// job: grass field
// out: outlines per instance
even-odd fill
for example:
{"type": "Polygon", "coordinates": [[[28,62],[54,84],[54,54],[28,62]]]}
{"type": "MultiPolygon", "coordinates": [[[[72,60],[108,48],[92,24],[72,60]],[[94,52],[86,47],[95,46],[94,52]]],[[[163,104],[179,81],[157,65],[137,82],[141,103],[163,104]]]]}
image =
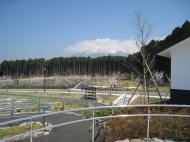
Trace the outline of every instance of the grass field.
{"type": "MultiPolygon", "coordinates": [[[[9,136],[9,137],[14,135],[16,134],[23,133],[29,131],[30,131],[31,127],[30,123],[22,123],[22,124],[14,126],[1,127],[0,130],[0,138],[4,138],[9,136]]],[[[33,122],[32,127],[33,129],[37,129],[42,128],[43,124],[42,126],[42,123],[38,122],[33,122]]]]}

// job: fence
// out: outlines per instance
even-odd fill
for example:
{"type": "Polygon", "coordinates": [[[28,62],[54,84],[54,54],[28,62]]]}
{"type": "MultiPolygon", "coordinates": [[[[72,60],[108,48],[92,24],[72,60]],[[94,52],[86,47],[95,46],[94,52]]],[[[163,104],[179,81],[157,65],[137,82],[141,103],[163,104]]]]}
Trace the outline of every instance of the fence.
{"type": "Polygon", "coordinates": [[[1,119],[9,118],[13,118],[25,116],[30,114],[34,115],[35,114],[43,113],[53,111],[52,109],[51,111],[51,106],[58,103],[63,104],[63,106],[62,110],[66,109],[65,108],[65,104],[77,104],[82,107],[90,105],[84,100],[66,99],[58,97],[54,97],[38,96],[14,96],[11,98],[0,98],[0,121],[1,123],[1,119]]]}
{"type": "Polygon", "coordinates": [[[14,135],[14,136],[4,138],[0,141],[7,141],[12,140],[19,137],[24,136],[30,136],[30,142],[34,141],[33,140],[33,134],[37,132],[43,131],[45,130],[63,126],[68,125],[84,122],[88,121],[92,121],[92,142],[96,141],[95,140],[95,121],[98,120],[106,119],[111,118],[133,117],[147,117],[147,138],[149,138],[150,130],[150,118],[153,117],[159,116],[160,117],[177,117],[190,118],[190,115],[188,114],[179,114],[159,113],[151,113],[151,108],[156,107],[161,108],[159,107],[166,108],[168,107],[173,108],[185,108],[190,109],[190,105],[179,105],[153,104],[148,104],[146,105],[132,105],[112,106],[106,106],[92,107],[76,109],[71,110],[67,110],[56,112],[48,112],[50,113],[36,115],[23,118],[12,120],[1,123],[0,122],[0,127],[4,126],[9,125],[17,124],[22,122],[27,121],[30,123],[30,129],[29,131],[14,135]],[[74,120],[62,123],[56,124],[49,126],[42,127],[38,129],[33,129],[33,121],[37,119],[54,115],[63,114],[70,112],[72,112],[79,113],[83,111],[87,111],[91,113],[92,114],[88,119],[88,117],[77,120],[74,120]],[[103,116],[96,116],[95,114],[96,110],[103,109],[114,109],[117,108],[124,108],[128,109],[133,108],[145,108],[147,111],[147,113],[133,114],[115,114],[103,116]]]}

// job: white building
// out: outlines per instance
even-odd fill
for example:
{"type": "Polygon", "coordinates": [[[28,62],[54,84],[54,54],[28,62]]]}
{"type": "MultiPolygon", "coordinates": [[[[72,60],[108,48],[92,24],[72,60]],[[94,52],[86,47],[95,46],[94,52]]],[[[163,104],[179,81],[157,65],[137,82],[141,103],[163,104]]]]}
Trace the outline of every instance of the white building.
{"type": "Polygon", "coordinates": [[[173,45],[168,47],[164,50],[159,53],[158,55],[166,57],[171,58],[171,101],[172,103],[183,104],[190,104],[190,36],[184,38],[173,45]]]}

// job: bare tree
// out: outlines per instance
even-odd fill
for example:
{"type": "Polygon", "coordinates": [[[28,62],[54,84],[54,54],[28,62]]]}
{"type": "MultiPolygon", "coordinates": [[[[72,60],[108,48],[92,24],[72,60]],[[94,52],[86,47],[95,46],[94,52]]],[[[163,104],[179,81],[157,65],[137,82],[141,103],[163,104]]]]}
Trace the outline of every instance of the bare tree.
{"type": "MultiPolygon", "coordinates": [[[[145,45],[147,44],[151,31],[151,26],[142,15],[143,14],[141,14],[137,12],[135,12],[135,17],[136,29],[137,33],[136,44],[139,48],[140,53],[145,57],[147,57],[147,53],[145,49],[145,45]]],[[[145,61],[144,58],[142,61],[143,71],[144,87],[143,87],[145,91],[145,99],[148,95],[147,82],[146,72],[145,61]]]]}
{"type": "Polygon", "coordinates": [[[136,22],[136,26],[137,36],[136,43],[139,48],[140,53],[142,58],[143,76],[144,86],[145,94],[145,98],[148,97],[148,104],[149,102],[149,96],[147,83],[147,79],[148,73],[152,79],[157,91],[159,96],[160,96],[160,100],[162,101],[161,95],[159,90],[158,88],[157,81],[155,79],[150,67],[154,63],[154,59],[155,58],[151,59],[151,55],[146,50],[146,46],[148,43],[150,37],[151,29],[152,29],[151,26],[148,21],[144,18],[142,14],[136,12],[135,15],[136,22]]]}

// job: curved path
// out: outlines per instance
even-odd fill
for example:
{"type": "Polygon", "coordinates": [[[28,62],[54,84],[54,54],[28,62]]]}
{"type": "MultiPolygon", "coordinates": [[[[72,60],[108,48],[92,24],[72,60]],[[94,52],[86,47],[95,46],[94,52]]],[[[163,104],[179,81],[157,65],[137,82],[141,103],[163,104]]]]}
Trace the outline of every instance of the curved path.
{"type": "MultiPolygon", "coordinates": [[[[90,127],[92,122],[88,121],[86,122],[85,122],[63,126],[52,129],[52,130],[49,135],[40,136],[35,138],[33,138],[33,142],[91,142],[91,134],[89,131],[89,127],[90,127]]],[[[63,114],[53,115],[46,118],[46,121],[52,123],[52,124],[56,124],[70,121],[75,120],[81,119],[82,117],[83,116],[79,115],[71,113],[72,114],[63,114]]],[[[30,141],[29,138],[25,139],[16,141],[14,142],[28,142],[30,141]]],[[[96,141],[96,142],[100,142],[104,141],[99,137],[96,141]]],[[[42,120],[38,120],[36,121],[40,121],[42,120]]]]}

